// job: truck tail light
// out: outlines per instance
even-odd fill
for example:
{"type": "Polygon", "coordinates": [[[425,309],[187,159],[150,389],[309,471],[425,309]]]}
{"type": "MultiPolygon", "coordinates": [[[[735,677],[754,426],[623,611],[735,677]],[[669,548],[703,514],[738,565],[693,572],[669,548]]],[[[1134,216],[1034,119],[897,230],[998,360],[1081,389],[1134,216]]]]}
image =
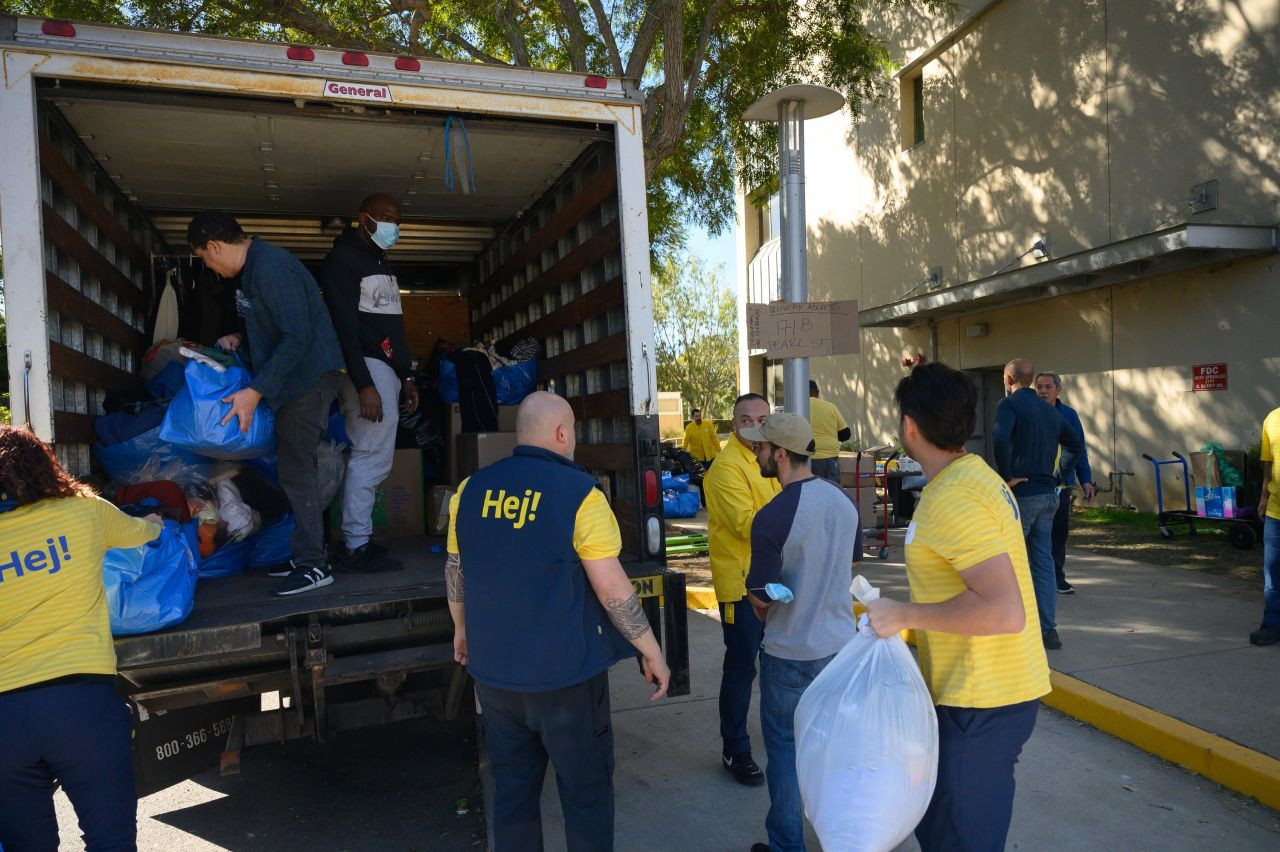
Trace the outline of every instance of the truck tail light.
{"type": "Polygon", "coordinates": [[[369,63],[367,55],[360,52],[349,51],[342,54],[342,62],[344,65],[366,67],[369,63]]]}
{"type": "Polygon", "coordinates": [[[64,20],[45,20],[42,24],[42,33],[49,36],[68,37],[76,37],[76,31],[73,24],[64,20]]]}
{"type": "Polygon", "coordinates": [[[589,88],[600,89],[606,89],[608,85],[608,81],[606,77],[595,75],[585,77],[584,86],[589,88]]]}
{"type": "Polygon", "coordinates": [[[410,57],[398,57],[395,61],[395,69],[403,71],[410,71],[415,72],[420,71],[421,65],[418,59],[410,57]]]}
{"type": "Polygon", "coordinates": [[[649,516],[646,521],[646,546],[648,554],[652,556],[658,555],[661,551],[663,543],[662,528],[662,524],[660,518],[656,516],[649,516]]]}
{"type": "Polygon", "coordinates": [[[300,61],[314,61],[315,57],[314,51],[310,47],[292,46],[287,49],[287,58],[291,60],[300,61]]]}
{"type": "Polygon", "coordinates": [[[644,470],[643,483],[643,498],[645,507],[650,508],[656,507],[661,495],[659,475],[656,470],[650,469],[644,470]]]}

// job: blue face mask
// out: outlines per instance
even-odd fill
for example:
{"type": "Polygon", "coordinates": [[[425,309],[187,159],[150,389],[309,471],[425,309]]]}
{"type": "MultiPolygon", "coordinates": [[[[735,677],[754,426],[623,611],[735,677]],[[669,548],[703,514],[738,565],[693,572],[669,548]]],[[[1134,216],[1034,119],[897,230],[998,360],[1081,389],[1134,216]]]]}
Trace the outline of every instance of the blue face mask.
{"type": "Polygon", "coordinates": [[[388,250],[398,242],[399,236],[399,227],[396,223],[378,221],[370,219],[376,226],[374,230],[369,232],[371,240],[382,250],[388,250]]]}

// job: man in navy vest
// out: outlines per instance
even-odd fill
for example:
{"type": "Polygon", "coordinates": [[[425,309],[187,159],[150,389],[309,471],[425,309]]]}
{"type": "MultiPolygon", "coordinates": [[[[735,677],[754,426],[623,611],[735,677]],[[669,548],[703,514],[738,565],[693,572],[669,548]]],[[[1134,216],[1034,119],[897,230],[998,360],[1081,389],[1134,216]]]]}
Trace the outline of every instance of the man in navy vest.
{"type": "Polygon", "coordinates": [[[617,557],[622,547],[617,522],[593,476],[572,461],[575,446],[574,415],[568,403],[552,393],[530,394],[517,411],[518,444],[512,456],[480,470],[462,483],[451,501],[446,570],[448,604],[455,624],[455,660],[467,666],[475,682],[494,782],[493,847],[496,851],[542,849],[540,797],[548,756],[555,767],[569,851],[613,849],[613,747],[607,674],[610,665],[640,652],[646,682],[658,684],[652,700],[665,696],[670,672],[636,595],[617,557]]]}

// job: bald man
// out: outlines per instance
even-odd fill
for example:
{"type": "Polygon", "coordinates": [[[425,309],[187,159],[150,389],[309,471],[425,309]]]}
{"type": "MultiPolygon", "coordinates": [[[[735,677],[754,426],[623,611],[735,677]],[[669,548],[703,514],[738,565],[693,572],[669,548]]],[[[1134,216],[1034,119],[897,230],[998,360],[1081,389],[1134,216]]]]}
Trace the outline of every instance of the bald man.
{"type": "Polygon", "coordinates": [[[1025,539],[1036,598],[1043,645],[1048,650],[1060,649],[1062,645],[1056,627],[1057,584],[1052,548],[1053,521],[1059,505],[1058,492],[1065,475],[1083,448],[1081,439],[1059,411],[1040,398],[1033,387],[1035,372],[1030,360],[1019,358],[1007,363],[1003,378],[1007,396],[997,404],[995,426],[993,433],[994,467],[1013,493],[1025,539]]]}
{"type": "Polygon", "coordinates": [[[365,572],[397,569],[400,564],[386,558],[386,548],[372,541],[372,514],[377,489],[392,469],[399,412],[412,413],[420,402],[414,381],[402,313],[398,281],[384,254],[398,241],[401,211],[395,200],[384,194],[373,194],[363,201],[355,227],[347,227],[336,239],[321,269],[320,281],[345,361],[347,377],[340,392],[340,405],[352,446],[342,491],[342,531],[345,547],[336,560],[338,570],[365,572]]]}
{"type": "Polygon", "coordinates": [[[670,673],[637,597],[619,561],[621,546],[618,524],[594,477],[572,460],[575,448],[574,415],[569,405],[555,394],[536,392],[525,399],[517,413],[517,446],[511,456],[480,470],[462,482],[451,503],[445,574],[449,608],[455,625],[454,653],[475,680],[494,785],[493,848],[499,852],[542,848],[540,797],[548,757],[556,771],[568,851],[613,849],[613,747],[607,669],[625,657],[641,656],[645,680],[657,686],[651,700],[665,696],[670,673]]]}

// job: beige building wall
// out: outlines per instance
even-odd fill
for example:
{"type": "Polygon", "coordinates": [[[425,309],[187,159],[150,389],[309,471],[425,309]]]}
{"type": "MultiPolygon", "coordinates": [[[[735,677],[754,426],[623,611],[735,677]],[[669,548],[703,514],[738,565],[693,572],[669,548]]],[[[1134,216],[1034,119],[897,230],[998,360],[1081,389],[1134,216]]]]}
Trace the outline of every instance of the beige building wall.
{"type": "MultiPolygon", "coordinates": [[[[1275,225],[1280,219],[1280,2],[1265,0],[1182,2],[1003,0],[941,23],[913,15],[890,16],[874,25],[905,67],[922,55],[924,142],[911,143],[900,83],[895,79],[885,100],[852,124],[846,112],[806,124],[809,287],[813,300],[857,298],[863,310],[899,300],[939,267],[944,288],[1037,262],[1024,254],[1040,234],[1048,234],[1054,258],[1190,222],[1275,225]],[[1218,208],[1198,213],[1187,205],[1193,184],[1218,181],[1218,208]]],[[[1016,355],[1064,375],[1063,399],[1082,413],[1096,480],[1105,486],[1109,470],[1133,471],[1125,496],[1143,508],[1154,508],[1154,476],[1143,455],[1193,451],[1210,441],[1241,448],[1257,441],[1261,419],[1280,403],[1280,256],[1273,253],[908,328],[864,328],[858,355],[810,360],[811,374],[844,412],[862,446],[882,442],[896,433],[892,388],[907,371],[902,360],[921,354],[973,372],[997,368],[1016,355]],[[1229,390],[1192,393],[1193,364],[1227,362],[1229,390]],[[985,336],[969,337],[968,327],[985,323],[985,336]]],[[[739,241],[749,261],[758,245],[749,234],[739,241]]],[[[753,208],[744,204],[743,228],[754,228],[753,208]]]]}

